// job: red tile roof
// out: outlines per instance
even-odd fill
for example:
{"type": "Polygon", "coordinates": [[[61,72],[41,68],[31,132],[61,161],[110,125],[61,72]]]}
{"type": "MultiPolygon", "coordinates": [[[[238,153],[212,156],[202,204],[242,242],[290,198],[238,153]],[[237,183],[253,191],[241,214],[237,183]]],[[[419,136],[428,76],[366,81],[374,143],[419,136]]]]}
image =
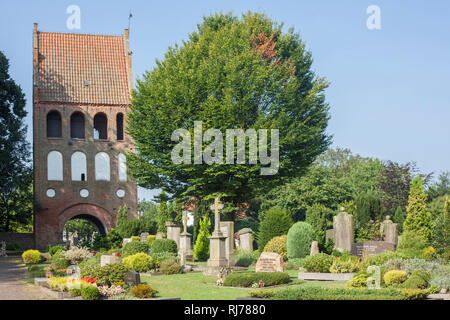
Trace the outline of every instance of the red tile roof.
{"type": "Polygon", "coordinates": [[[119,36],[42,32],[38,32],[38,75],[38,102],[53,102],[113,105],[125,105],[130,104],[130,91],[127,70],[124,36],[119,36]]]}

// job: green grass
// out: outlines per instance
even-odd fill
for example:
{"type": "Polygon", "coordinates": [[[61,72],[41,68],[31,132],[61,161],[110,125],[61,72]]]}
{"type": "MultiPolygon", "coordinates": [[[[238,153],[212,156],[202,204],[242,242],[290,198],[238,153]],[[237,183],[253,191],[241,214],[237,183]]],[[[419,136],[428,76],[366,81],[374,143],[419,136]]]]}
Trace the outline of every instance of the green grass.
{"type": "MultiPolygon", "coordinates": [[[[141,276],[142,282],[149,285],[158,292],[154,297],[171,297],[180,298],[183,300],[234,300],[238,297],[249,296],[249,290],[255,289],[246,289],[215,286],[216,278],[211,276],[206,276],[199,272],[192,272],[185,274],[151,276],[141,276]]],[[[297,278],[298,270],[287,270],[294,282],[288,287],[292,288],[301,286],[304,287],[343,287],[347,283],[344,281],[304,281],[297,278]]],[[[285,287],[283,286],[275,289],[277,290],[285,287]]]]}

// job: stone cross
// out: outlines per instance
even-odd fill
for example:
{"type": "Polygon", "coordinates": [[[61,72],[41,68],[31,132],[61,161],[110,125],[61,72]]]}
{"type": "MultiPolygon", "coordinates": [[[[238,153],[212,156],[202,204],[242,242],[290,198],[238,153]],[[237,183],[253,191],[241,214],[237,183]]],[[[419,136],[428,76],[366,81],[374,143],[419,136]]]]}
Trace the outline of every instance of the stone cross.
{"type": "Polygon", "coordinates": [[[217,234],[221,234],[220,227],[220,215],[219,210],[223,209],[224,205],[221,203],[219,198],[215,198],[215,200],[214,205],[210,206],[211,210],[214,210],[215,214],[215,224],[214,233],[217,234]]]}
{"type": "Polygon", "coordinates": [[[188,218],[187,215],[187,211],[183,211],[183,221],[184,233],[187,233],[187,222],[188,218]]]}

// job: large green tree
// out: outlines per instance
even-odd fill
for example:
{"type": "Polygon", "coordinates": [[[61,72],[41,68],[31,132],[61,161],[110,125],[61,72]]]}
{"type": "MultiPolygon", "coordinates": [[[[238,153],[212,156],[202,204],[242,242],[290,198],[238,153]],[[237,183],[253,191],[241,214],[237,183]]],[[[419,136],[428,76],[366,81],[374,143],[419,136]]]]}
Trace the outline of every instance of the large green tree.
{"type": "MultiPolygon", "coordinates": [[[[139,185],[149,188],[162,188],[175,197],[181,194],[207,200],[218,195],[227,204],[222,213],[229,216],[230,211],[236,211],[239,205],[280,184],[283,179],[297,177],[304,173],[307,167],[330,144],[330,138],[325,132],[329,117],[324,92],[328,85],[324,79],[316,76],[311,67],[312,56],[298,34],[291,29],[287,32],[282,32],[282,25],[259,13],[246,13],[241,18],[228,14],[218,14],[206,17],[182,44],[169,48],[162,61],[157,61],[156,67],[147,73],[139,80],[132,96],[132,105],[129,117],[128,131],[136,142],[137,154],[129,154],[129,169],[139,185]],[[174,164],[170,154],[179,141],[171,141],[172,133],[177,129],[186,129],[193,138],[194,121],[202,121],[202,131],[213,128],[225,135],[227,129],[279,129],[279,169],[276,175],[261,175],[261,168],[267,166],[260,163],[249,165],[248,148],[246,148],[246,164],[225,164],[225,152],[222,160],[212,164],[174,164]]],[[[270,133],[268,139],[268,151],[272,147],[270,133]]],[[[201,156],[200,152],[192,152],[193,158],[201,156]]],[[[203,141],[203,149],[211,142],[203,141]]]]}
{"type": "Polygon", "coordinates": [[[27,114],[25,107],[25,97],[21,89],[9,75],[9,61],[0,50],[0,231],[17,231],[21,225],[30,224],[33,210],[33,201],[31,184],[32,182],[32,171],[30,160],[29,144],[26,140],[27,127],[24,123],[24,119],[27,114]]]}

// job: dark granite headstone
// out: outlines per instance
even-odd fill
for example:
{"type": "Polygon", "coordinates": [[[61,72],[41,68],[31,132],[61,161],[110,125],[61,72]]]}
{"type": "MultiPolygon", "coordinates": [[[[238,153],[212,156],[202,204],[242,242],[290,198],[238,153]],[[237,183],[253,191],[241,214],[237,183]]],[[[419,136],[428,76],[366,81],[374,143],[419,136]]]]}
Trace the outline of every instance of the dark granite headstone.
{"type": "Polygon", "coordinates": [[[388,250],[392,250],[391,251],[395,250],[396,245],[393,243],[382,241],[365,241],[367,242],[353,243],[352,247],[351,254],[354,255],[362,257],[365,254],[370,255],[374,254],[378,254],[388,250]]]}
{"type": "Polygon", "coordinates": [[[140,275],[138,272],[134,271],[129,271],[125,274],[124,278],[124,282],[129,285],[132,286],[139,285],[140,283],[140,275]]]}

